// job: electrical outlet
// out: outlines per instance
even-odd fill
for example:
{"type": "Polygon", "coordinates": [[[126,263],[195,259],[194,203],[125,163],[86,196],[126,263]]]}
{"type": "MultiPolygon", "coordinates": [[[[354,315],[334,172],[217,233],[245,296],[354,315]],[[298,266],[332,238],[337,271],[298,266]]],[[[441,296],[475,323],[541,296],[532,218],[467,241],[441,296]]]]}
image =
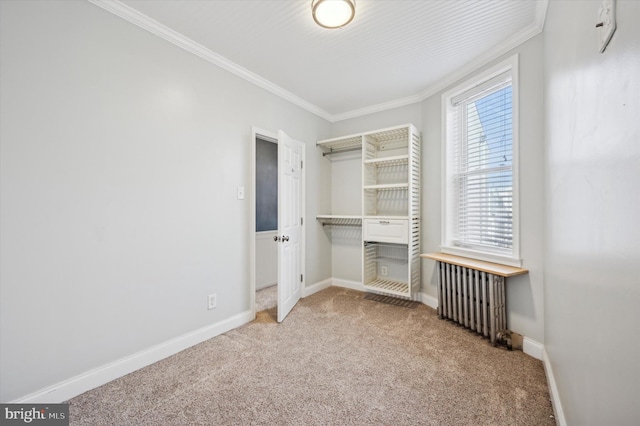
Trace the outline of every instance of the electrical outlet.
{"type": "Polygon", "coordinates": [[[381,275],[383,276],[387,276],[388,274],[388,270],[387,266],[381,266],[381,275]]]}
{"type": "Polygon", "coordinates": [[[210,310],[216,308],[217,302],[217,297],[215,293],[213,294],[208,295],[208,309],[210,310]]]}

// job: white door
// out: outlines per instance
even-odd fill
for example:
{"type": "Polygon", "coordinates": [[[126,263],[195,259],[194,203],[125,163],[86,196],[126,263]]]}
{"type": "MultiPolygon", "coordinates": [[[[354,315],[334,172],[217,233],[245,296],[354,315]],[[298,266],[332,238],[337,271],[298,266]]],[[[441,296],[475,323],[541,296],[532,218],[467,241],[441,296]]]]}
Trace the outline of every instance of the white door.
{"type": "Polygon", "coordinates": [[[301,297],[302,267],[302,172],[303,144],[292,139],[280,130],[278,135],[278,247],[278,322],[282,322],[301,297]]]}

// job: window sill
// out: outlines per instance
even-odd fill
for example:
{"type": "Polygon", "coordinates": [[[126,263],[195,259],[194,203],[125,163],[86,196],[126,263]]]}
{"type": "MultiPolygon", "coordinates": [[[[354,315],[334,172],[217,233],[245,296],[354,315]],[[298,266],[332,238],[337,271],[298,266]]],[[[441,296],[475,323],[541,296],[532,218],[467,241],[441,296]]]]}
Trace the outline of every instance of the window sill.
{"type": "Polygon", "coordinates": [[[453,265],[461,266],[467,268],[484,272],[495,275],[501,276],[505,278],[520,275],[527,274],[529,270],[521,268],[503,265],[469,258],[465,257],[442,253],[420,254],[421,258],[426,258],[453,265]]]}

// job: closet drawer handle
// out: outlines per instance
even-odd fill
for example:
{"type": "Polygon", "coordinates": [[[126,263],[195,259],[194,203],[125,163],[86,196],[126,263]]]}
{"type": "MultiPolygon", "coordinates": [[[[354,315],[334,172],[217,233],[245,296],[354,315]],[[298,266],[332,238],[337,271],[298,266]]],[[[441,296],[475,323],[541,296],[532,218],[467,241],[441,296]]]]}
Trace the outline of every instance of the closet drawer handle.
{"type": "Polygon", "coordinates": [[[381,224],[387,224],[391,223],[388,221],[384,221],[382,220],[378,222],[381,224]]]}

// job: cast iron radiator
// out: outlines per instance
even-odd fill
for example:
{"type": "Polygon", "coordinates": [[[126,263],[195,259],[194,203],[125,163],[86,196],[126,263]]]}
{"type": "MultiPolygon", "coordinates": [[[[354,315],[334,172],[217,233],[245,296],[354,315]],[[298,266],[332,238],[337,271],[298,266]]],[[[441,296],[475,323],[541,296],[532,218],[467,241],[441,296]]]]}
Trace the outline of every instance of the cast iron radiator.
{"type": "Polygon", "coordinates": [[[495,346],[498,333],[506,331],[507,327],[506,320],[506,310],[505,277],[465,267],[438,261],[438,309],[439,319],[447,318],[481,334],[490,339],[491,343],[495,346]]]}

